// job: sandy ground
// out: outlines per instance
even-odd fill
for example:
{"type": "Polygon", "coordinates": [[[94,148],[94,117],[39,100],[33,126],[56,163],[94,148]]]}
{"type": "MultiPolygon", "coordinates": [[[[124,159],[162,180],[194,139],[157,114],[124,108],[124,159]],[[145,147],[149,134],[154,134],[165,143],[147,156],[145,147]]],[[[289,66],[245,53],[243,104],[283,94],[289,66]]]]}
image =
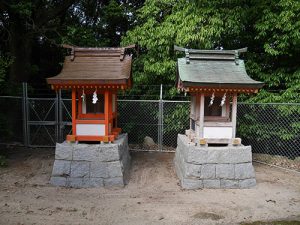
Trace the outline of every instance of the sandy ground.
{"type": "Polygon", "coordinates": [[[0,224],[7,225],[14,224],[70,224],[74,225],[79,224],[172,224],[239,224],[243,222],[276,220],[280,219],[300,221],[300,173],[289,172],[259,164],[255,164],[258,186],[252,189],[244,190],[203,190],[191,191],[181,190],[174,172],[172,160],[175,154],[169,153],[132,153],[132,169],[130,182],[125,188],[103,189],[105,188],[78,189],[58,188],[48,184],[53,162],[54,153],[52,149],[19,150],[9,154],[9,168],[0,168],[0,224]]]}

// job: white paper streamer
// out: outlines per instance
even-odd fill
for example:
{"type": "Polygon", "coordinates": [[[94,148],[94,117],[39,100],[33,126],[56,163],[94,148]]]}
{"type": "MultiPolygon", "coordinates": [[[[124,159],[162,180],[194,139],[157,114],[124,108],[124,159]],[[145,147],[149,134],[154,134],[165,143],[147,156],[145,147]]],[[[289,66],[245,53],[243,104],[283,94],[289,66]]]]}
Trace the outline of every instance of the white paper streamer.
{"type": "Polygon", "coordinates": [[[211,99],[209,105],[209,106],[213,105],[215,96],[213,91],[211,98],[209,99],[211,99]]]}
{"type": "Polygon", "coordinates": [[[221,101],[220,106],[223,106],[226,100],[226,93],[224,93],[224,94],[221,101]]]}
{"type": "Polygon", "coordinates": [[[93,94],[93,96],[92,103],[95,104],[96,104],[96,103],[98,100],[96,90],[95,90],[93,94]]]}

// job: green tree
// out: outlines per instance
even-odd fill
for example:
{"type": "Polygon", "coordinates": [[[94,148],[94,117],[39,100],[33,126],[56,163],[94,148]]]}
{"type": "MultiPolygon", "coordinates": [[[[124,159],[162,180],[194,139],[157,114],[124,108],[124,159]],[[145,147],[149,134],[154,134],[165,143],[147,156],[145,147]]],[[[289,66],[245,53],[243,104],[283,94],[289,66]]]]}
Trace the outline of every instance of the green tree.
{"type": "MultiPolygon", "coordinates": [[[[134,64],[134,82],[137,84],[175,84],[175,79],[176,59],[178,55],[174,53],[173,46],[174,44],[190,48],[199,48],[206,49],[219,48],[225,46],[224,40],[229,40],[233,43],[236,42],[235,47],[243,46],[234,39],[230,39],[227,37],[236,37],[240,35],[241,29],[241,25],[245,17],[242,13],[242,7],[238,5],[232,4],[227,5],[219,3],[216,1],[209,1],[199,4],[195,2],[179,1],[172,0],[156,1],[150,0],[145,2],[144,6],[138,11],[138,24],[134,29],[129,31],[123,39],[123,44],[126,45],[130,43],[137,43],[140,47],[139,55],[134,64]]],[[[173,96],[176,92],[173,87],[169,93],[173,96]]]]}
{"type": "Polygon", "coordinates": [[[262,51],[252,55],[251,59],[248,65],[249,72],[253,74],[266,83],[265,89],[258,95],[250,101],[277,102],[300,102],[300,2],[296,0],[281,0],[279,1],[267,1],[267,6],[263,9],[260,17],[255,22],[254,26],[256,33],[253,39],[257,40],[262,51]]]}
{"type": "Polygon", "coordinates": [[[32,56],[32,46],[35,39],[39,39],[41,41],[43,37],[47,37],[48,33],[57,32],[57,29],[66,13],[67,9],[75,2],[74,0],[56,1],[47,1],[43,0],[35,1],[24,0],[20,1],[8,1],[0,0],[0,22],[1,36],[7,40],[7,47],[6,51],[9,52],[13,59],[13,63],[10,68],[10,81],[23,81],[28,79],[33,70],[31,62],[32,56]]]}
{"type": "Polygon", "coordinates": [[[71,0],[61,1],[53,0],[49,1],[41,0],[32,1],[28,0],[15,1],[10,1],[0,0],[0,51],[11,56],[14,61],[10,68],[10,81],[29,81],[42,82],[46,76],[57,74],[61,68],[59,64],[63,58],[63,54],[62,50],[58,48],[61,43],[71,44],[79,46],[89,47],[100,46],[119,46],[121,37],[135,22],[135,12],[136,8],[140,7],[143,1],[130,0],[126,1],[118,0],[71,0]]]}
{"type": "MultiPolygon", "coordinates": [[[[289,0],[273,1],[269,0],[261,1],[184,1],[166,0],[160,1],[148,0],[138,12],[137,23],[134,29],[130,30],[123,39],[123,44],[136,43],[140,46],[139,55],[134,64],[134,83],[139,84],[172,84],[175,80],[176,59],[178,55],[174,54],[173,48],[174,44],[190,48],[215,49],[234,49],[248,46],[248,52],[244,56],[249,75],[255,79],[266,82],[264,90],[250,101],[288,101],[292,102],[299,101],[299,59],[299,39],[300,35],[299,20],[299,0],[289,0]]],[[[174,90],[169,91],[174,94],[174,90]]]]}
{"type": "Polygon", "coordinates": [[[9,57],[0,55],[0,86],[1,88],[1,84],[5,81],[5,76],[6,78],[7,71],[9,67],[13,62],[14,61],[10,58],[9,57]]]}

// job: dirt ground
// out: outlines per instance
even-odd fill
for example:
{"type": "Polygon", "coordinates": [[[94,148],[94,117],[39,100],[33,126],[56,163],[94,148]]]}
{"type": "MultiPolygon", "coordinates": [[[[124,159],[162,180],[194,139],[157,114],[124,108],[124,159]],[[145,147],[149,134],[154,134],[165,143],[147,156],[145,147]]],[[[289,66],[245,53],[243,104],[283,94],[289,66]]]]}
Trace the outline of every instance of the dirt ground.
{"type": "Polygon", "coordinates": [[[153,224],[233,224],[249,223],[255,221],[290,220],[295,221],[288,224],[300,224],[300,207],[300,174],[286,171],[259,164],[255,165],[258,186],[254,188],[246,190],[191,190],[187,191],[180,188],[173,167],[173,153],[132,153],[132,161],[131,178],[129,184],[124,188],[104,189],[106,188],[74,189],[54,187],[48,184],[51,172],[54,155],[54,149],[19,149],[10,151],[8,163],[9,167],[0,169],[0,225],[33,224],[57,225],[62,224],[128,224],[132,225],[153,224]]]}

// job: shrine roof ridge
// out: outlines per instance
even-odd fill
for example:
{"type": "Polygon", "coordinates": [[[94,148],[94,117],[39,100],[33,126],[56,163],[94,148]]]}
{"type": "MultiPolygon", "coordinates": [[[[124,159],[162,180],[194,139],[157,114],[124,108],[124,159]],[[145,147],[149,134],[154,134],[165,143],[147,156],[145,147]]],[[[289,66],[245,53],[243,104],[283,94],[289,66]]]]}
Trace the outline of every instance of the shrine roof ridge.
{"type": "Polygon", "coordinates": [[[76,51],[93,51],[110,50],[116,50],[116,51],[118,50],[134,48],[137,46],[135,44],[122,47],[79,47],[74,45],[62,44],[61,46],[64,48],[70,49],[74,49],[76,51]]]}
{"type": "Polygon", "coordinates": [[[174,50],[185,52],[188,51],[189,53],[193,53],[198,54],[196,53],[205,54],[236,54],[236,52],[240,53],[247,52],[247,47],[239,49],[231,50],[219,50],[213,49],[215,50],[199,49],[190,49],[181,47],[174,45],[174,50]]]}
{"type": "Polygon", "coordinates": [[[174,50],[178,51],[185,52],[186,63],[189,64],[190,60],[217,60],[232,61],[236,61],[236,64],[238,64],[239,54],[245,52],[247,52],[247,47],[239,49],[231,50],[214,50],[196,49],[192,49],[184,48],[174,45],[174,50]]]}

